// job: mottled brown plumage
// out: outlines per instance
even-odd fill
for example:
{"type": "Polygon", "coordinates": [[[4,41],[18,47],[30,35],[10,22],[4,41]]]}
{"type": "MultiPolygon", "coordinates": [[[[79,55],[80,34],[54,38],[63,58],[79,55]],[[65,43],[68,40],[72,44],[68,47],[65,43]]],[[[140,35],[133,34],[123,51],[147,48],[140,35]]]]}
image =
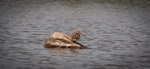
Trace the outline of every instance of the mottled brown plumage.
{"type": "Polygon", "coordinates": [[[74,41],[78,40],[80,37],[81,32],[78,30],[74,32],[71,34],[71,39],[74,41]]]}

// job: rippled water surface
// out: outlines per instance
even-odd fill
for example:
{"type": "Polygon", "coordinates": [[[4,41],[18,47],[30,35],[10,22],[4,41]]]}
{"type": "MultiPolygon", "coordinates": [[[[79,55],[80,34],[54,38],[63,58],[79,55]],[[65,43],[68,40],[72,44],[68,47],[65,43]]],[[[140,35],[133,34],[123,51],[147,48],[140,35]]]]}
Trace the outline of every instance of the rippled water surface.
{"type": "Polygon", "coordinates": [[[0,3],[0,69],[150,69],[150,12],[150,8],[149,3],[146,2],[146,4],[135,2],[131,0],[111,0],[92,0],[94,1],[86,0],[54,0],[2,0],[0,3]],[[47,49],[43,47],[43,41],[48,38],[49,35],[56,31],[68,34],[78,29],[81,30],[82,35],[78,42],[88,47],[88,49],[60,49],[62,48],[47,49]]]}

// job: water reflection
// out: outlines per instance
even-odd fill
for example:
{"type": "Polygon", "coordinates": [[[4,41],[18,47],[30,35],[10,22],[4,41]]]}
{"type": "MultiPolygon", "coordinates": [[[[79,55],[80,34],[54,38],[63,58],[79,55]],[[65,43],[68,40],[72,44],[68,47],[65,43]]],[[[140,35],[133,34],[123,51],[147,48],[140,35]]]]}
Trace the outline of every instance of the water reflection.
{"type": "Polygon", "coordinates": [[[77,54],[77,52],[78,54],[77,49],[69,48],[48,48],[47,51],[49,51],[51,53],[68,53],[77,54]]]}

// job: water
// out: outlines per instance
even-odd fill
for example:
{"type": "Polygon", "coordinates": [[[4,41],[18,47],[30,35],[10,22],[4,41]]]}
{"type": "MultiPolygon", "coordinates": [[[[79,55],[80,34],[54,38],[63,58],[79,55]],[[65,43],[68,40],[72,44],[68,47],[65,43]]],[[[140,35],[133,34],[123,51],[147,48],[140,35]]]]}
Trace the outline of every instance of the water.
{"type": "Polygon", "coordinates": [[[8,0],[4,0],[0,2],[0,69],[59,69],[149,69],[150,67],[150,19],[149,21],[150,16],[150,12],[149,3],[147,4],[140,3],[129,0],[119,1],[121,0],[113,0],[115,1],[107,0],[106,1],[100,0],[92,0],[94,1],[86,0],[69,0],[71,1],[64,0],[60,1],[50,0],[12,0],[14,1],[8,0]],[[44,48],[42,42],[47,39],[49,35],[56,31],[69,34],[78,29],[82,32],[81,38],[78,42],[88,47],[88,49],[63,49],[59,48],[49,49],[44,48]]]}

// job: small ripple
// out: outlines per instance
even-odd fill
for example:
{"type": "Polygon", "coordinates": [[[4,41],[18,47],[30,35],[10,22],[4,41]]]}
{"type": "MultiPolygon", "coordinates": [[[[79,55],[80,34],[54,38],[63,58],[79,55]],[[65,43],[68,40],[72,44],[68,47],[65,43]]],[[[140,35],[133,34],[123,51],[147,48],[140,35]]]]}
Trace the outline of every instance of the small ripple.
{"type": "Polygon", "coordinates": [[[141,58],[150,58],[150,55],[141,55],[143,56],[138,56],[141,58]]]}
{"type": "Polygon", "coordinates": [[[0,69],[6,69],[6,66],[1,64],[0,65],[0,69]]]}
{"type": "Polygon", "coordinates": [[[143,60],[139,61],[136,62],[138,62],[144,64],[142,63],[150,64],[150,60],[142,61],[143,60]]]}
{"type": "Polygon", "coordinates": [[[106,66],[123,66],[124,67],[128,65],[124,65],[116,64],[103,64],[106,66]]]}
{"type": "Polygon", "coordinates": [[[27,30],[23,30],[25,31],[21,31],[24,32],[31,32],[27,30]]]}

